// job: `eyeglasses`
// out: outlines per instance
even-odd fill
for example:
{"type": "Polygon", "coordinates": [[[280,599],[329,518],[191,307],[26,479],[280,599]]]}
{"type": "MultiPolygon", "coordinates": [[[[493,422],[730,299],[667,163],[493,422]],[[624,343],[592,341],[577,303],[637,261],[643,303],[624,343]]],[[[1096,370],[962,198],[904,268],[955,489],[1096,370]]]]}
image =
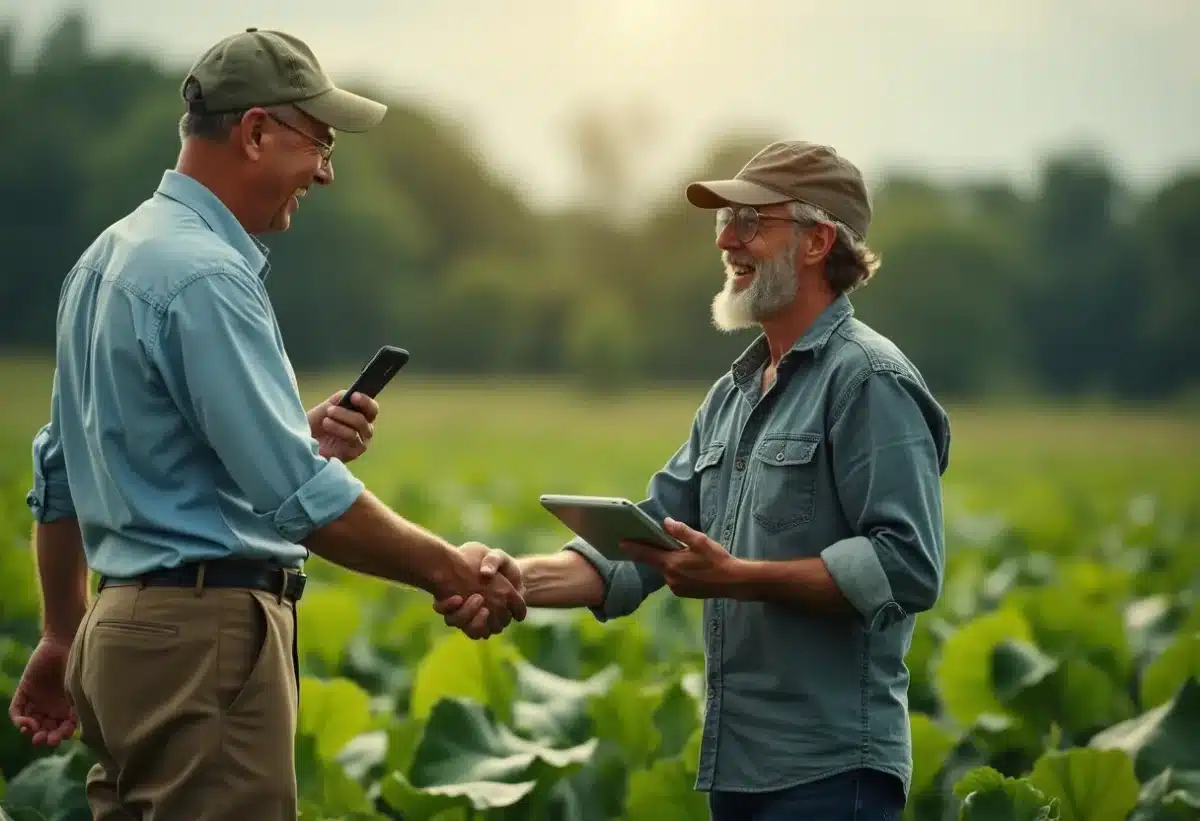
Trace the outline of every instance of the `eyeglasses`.
{"type": "Polygon", "coordinates": [[[717,210],[715,228],[718,237],[732,220],[734,224],[737,238],[742,245],[748,243],[757,235],[761,220],[770,219],[793,222],[799,224],[805,224],[802,220],[793,217],[761,214],[754,206],[741,206],[736,209],[729,207],[724,207],[717,210]]]}
{"type": "Polygon", "coordinates": [[[287,128],[304,137],[316,146],[322,159],[322,167],[328,166],[335,145],[325,143],[297,126],[290,123],[267,111],[267,116],[279,124],[287,128]]]}

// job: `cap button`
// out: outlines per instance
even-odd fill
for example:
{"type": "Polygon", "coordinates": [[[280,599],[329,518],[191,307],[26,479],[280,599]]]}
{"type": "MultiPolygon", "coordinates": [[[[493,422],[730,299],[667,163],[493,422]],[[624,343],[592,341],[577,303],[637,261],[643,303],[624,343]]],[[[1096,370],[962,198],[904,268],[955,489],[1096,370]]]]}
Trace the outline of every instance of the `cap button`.
{"type": "Polygon", "coordinates": [[[257,32],[259,28],[255,27],[247,27],[246,32],[250,33],[257,32]]]}

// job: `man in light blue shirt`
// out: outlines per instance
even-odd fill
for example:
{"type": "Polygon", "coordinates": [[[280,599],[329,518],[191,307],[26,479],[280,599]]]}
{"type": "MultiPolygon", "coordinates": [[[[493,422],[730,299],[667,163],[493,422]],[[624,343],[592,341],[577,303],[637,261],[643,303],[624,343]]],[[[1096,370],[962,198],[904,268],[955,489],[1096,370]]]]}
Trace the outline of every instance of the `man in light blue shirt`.
{"type": "Polygon", "coordinates": [[[189,109],[181,124],[182,152],[150,198],[99,236],[65,277],[59,302],[56,361],[49,420],[33,441],[34,482],[29,495],[45,611],[43,636],[11,701],[10,716],[35,744],[56,744],[78,729],[98,760],[87,781],[94,818],[290,819],[298,816],[293,752],[298,683],[294,610],[305,580],[300,568],[309,550],[350,569],[419,587],[437,596],[462,595],[487,604],[477,629],[494,630],[525,614],[517,577],[483,580],[453,545],[399,517],[370,494],[345,465],[365,450],[378,408],[370,397],[352,397],[357,412],[337,407],[340,392],[306,413],[264,285],[269,269],[267,250],[253,235],[285,230],[309,186],[331,184],[334,131],[362,132],[381,122],[386,107],[333,86],[307,45],[284,33],[250,30],[222,40],[199,59],[182,86],[189,109]],[[87,570],[100,575],[100,596],[88,604],[87,570]]]}

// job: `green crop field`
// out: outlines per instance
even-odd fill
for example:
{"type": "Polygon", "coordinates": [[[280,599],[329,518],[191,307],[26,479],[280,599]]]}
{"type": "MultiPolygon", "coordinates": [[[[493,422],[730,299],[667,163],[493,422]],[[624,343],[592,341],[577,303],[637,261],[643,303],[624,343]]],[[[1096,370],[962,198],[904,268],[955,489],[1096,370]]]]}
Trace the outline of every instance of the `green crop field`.
{"type": "MultiPolygon", "coordinates": [[[[1164,821],[1200,818],[1200,420],[1181,411],[976,407],[951,407],[955,441],[945,487],[949,557],[946,589],[936,611],[921,615],[909,660],[916,776],[907,821],[1059,819],[1063,821],[1164,821]]],[[[349,574],[314,559],[300,618],[303,678],[297,756],[304,819],[554,819],[656,821],[708,818],[705,800],[692,789],[703,691],[698,604],[660,591],[633,617],[602,626],[583,611],[533,611],[527,621],[486,642],[471,642],[443,625],[426,595],[349,574]]],[[[396,510],[458,542],[475,538],[518,553],[554,550],[568,534],[538,508],[537,495],[546,491],[642,495],[649,475],[676,449],[706,386],[604,399],[539,384],[434,384],[404,375],[387,391],[372,450],[353,469],[396,510]]],[[[0,414],[0,575],[0,690],[9,695],[38,632],[38,597],[29,548],[29,442],[43,415],[50,377],[42,363],[0,367],[9,398],[0,414]]],[[[74,741],[55,751],[34,750],[6,723],[0,731],[0,803],[14,819],[87,820],[82,784],[90,757],[74,741]]],[[[343,376],[302,380],[310,403],[344,384],[343,376]]]]}

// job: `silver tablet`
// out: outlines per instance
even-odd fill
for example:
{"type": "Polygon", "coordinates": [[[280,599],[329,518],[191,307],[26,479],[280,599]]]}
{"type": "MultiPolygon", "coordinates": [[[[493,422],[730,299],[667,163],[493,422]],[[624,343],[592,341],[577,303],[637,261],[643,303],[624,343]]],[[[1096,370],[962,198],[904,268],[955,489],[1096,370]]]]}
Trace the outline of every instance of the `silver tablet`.
{"type": "Polygon", "coordinates": [[[541,504],[567,527],[603,555],[614,560],[629,560],[630,556],[620,549],[620,542],[624,540],[637,541],[668,550],[680,549],[685,547],[666,532],[662,526],[627,498],[545,494],[540,497],[541,504]]]}

